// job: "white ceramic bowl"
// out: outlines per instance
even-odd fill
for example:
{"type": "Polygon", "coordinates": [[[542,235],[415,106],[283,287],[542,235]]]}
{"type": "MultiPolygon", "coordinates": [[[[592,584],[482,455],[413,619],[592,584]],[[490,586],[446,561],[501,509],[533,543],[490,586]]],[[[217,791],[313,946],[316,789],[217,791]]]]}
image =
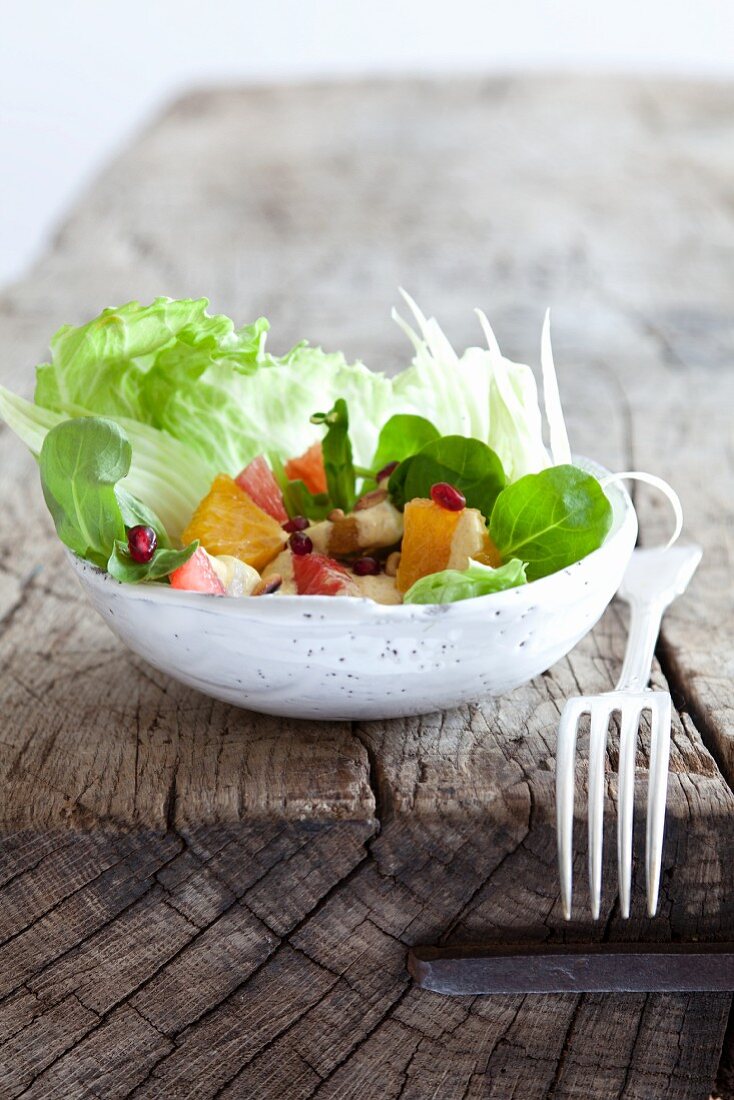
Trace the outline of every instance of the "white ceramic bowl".
{"type": "MultiPolygon", "coordinates": [[[[155,667],[217,699],[258,712],[315,719],[374,719],[427,713],[509,691],[531,680],[569,652],[599,619],[619,585],[637,538],[637,518],[625,488],[615,484],[606,489],[613,508],[613,526],[603,546],[568,569],[524,586],[452,604],[381,606],[367,599],[320,597],[227,598],[178,591],[164,585],[123,585],[90,564],[70,554],[72,565],[93,606],[121,640],[155,667]]],[[[586,460],[576,460],[600,476],[608,472],[586,460]]]]}

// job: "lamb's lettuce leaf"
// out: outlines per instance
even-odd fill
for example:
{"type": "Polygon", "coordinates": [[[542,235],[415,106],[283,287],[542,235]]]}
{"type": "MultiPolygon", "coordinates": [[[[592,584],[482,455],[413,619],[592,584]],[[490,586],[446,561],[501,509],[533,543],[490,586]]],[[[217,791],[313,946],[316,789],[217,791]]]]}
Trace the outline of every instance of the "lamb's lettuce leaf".
{"type": "Polygon", "coordinates": [[[333,508],[329,496],[325,493],[312,493],[301,479],[295,479],[286,483],[283,489],[283,499],[286,510],[291,518],[303,516],[315,522],[325,519],[333,508]]]}
{"type": "Polygon", "coordinates": [[[356,478],[349,432],[349,417],[347,405],[343,398],[338,398],[329,413],[316,413],[311,418],[311,423],[327,426],[327,432],[322,442],[322,452],[327,483],[328,495],[332,507],[339,508],[347,512],[352,510],[356,496],[356,478]]]}
{"type": "Polygon", "coordinates": [[[184,563],[196,550],[198,543],[194,543],[182,550],[172,550],[167,532],[157,515],[120,485],[131,467],[132,447],[123,430],[112,419],[84,417],[64,420],[49,430],[42,443],[39,456],[39,466],[43,493],[60,539],[69,549],[120,579],[128,581],[160,579],[184,563]],[[156,531],[158,546],[150,562],[143,564],[133,562],[127,550],[126,529],[139,523],[149,525],[156,531]]]}
{"type": "Polygon", "coordinates": [[[580,468],[570,465],[560,465],[523,478],[504,489],[498,497],[491,515],[489,529],[490,537],[505,561],[518,557],[527,563],[527,580],[535,580],[567,567],[601,546],[612,524],[612,507],[597,479],[580,468]]]}
{"type": "MultiPolygon", "coordinates": [[[[198,503],[206,493],[217,470],[206,465],[199,456],[183,443],[164,432],[137,421],[117,416],[115,421],[129,439],[133,450],[129,472],[120,485],[135,497],[140,504],[154,509],[171,537],[178,538],[198,503]]],[[[38,458],[45,438],[51,429],[69,419],[69,414],[50,411],[25,400],[0,386],[0,416],[38,458]]]]}
{"type": "Polygon", "coordinates": [[[326,493],[312,493],[301,479],[288,480],[283,463],[277,454],[271,452],[269,456],[271,468],[282,492],[284,504],[289,517],[304,516],[316,522],[325,519],[333,508],[326,493]]]}
{"type": "Polygon", "coordinates": [[[376,451],[371,463],[371,469],[376,473],[392,462],[400,462],[417,453],[427,444],[441,438],[438,430],[427,418],[414,414],[394,414],[383,426],[380,432],[376,451]]]}
{"type": "Polygon", "coordinates": [[[389,492],[396,506],[403,507],[406,502],[417,497],[427,498],[433,485],[440,482],[448,482],[463,494],[469,507],[477,508],[486,519],[491,515],[496,500],[506,483],[502,464],[493,450],[479,440],[457,436],[445,436],[427,444],[417,453],[403,461],[392,474],[388,484],[389,492]]]}
{"type": "Polygon", "coordinates": [[[51,429],[43,442],[39,462],[43,494],[61,541],[76,554],[105,569],[116,540],[125,540],[125,526],[122,513],[115,494],[115,486],[128,473],[132,452],[130,443],[116,424],[109,420],[86,418],[66,421],[51,429]]]}
{"type": "Polygon", "coordinates": [[[524,564],[521,560],[513,559],[497,569],[472,560],[467,569],[460,571],[451,569],[425,576],[416,581],[404,595],[404,602],[411,604],[438,604],[449,603],[484,595],[525,584],[527,579],[524,564]]]}
{"type": "Polygon", "coordinates": [[[156,514],[146,505],[125,489],[121,484],[116,484],[115,494],[125,527],[129,528],[140,525],[152,527],[157,533],[159,548],[170,548],[170,540],[164,526],[156,514]]]}
{"type": "Polygon", "coordinates": [[[200,542],[196,539],[183,549],[179,550],[168,547],[158,547],[150,561],[146,563],[134,562],[130,555],[127,542],[116,540],[107,564],[107,571],[116,579],[122,582],[132,583],[163,580],[192,557],[198,548],[200,542]]]}

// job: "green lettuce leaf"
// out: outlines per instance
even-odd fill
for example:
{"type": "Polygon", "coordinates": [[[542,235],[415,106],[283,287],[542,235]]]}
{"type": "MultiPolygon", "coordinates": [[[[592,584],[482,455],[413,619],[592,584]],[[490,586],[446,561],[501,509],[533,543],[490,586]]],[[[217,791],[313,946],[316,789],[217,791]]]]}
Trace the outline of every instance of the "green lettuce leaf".
{"type": "Polygon", "coordinates": [[[578,561],[601,546],[612,524],[612,507],[597,479],[579,468],[571,465],[559,465],[525,477],[505,488],[498,497],[491,516],[489,527],[490,537],[504,560],[519,557],[527,563],[527,577],[531,581],[558,571],[578,561]]]}
{"type": "Polygon", "coordinates": [[[167,533],[157,515],[120,486],[131,467],[132,447],[124,432],[113,420],[103,418],[84,417],[64,420],[49,430],[40,449],[39,464],[43,494],[61,541],[75,553],[109,572],[119,580],[132,581],[161,579],[184,563],[196,550],[198,541],[182,550],[172,549],[167,533]],[[151,526],[156,532],[158,545],[150,561],[144,564],[133,562],[128,551],[126,529],[141,523],[151,526]]]}
{"type": "Polygon", "coordinates": [[[396,414],[389,419],[380,432],[377,449],[370,465],[374,473],[378,473],[391,462],[401,462],[420,451],[425,445],[440,438],[440,434],[436,427],[426,418],[413,414],[396,414]]]}
{"type": "Polygon", "coordinates": [[[412,364],[394,379],[301,343],[281,358],[265,352],[266,320],[238,329],[228,317],[207,314],[207,299],[176,301],[162,297],[145,306],[134,302],[104,312],[84,326],[63,326],[52,340],[51,361],[38,367],[34,408],[0,390],[0,413],[38,455],[46,432],[60,419],[96,415],[113,419],[125,430],[134,451],[126,486],[142,503],[157,511],[172,537],[178,536],[217,472],[235,475],[256,455],[264,453],[285,459],[302,453],[322,435],[306,414],[315,408],[329,409],[342,397],[352,412],[350,435],[355,468],[369,470],[378,446],[379,429],[397,415],[428,419],[442,435],[468,435],[488,444],[498,455],[510,481],[546,466],[536,388],[529,368],[502,358],[492,336],[489,350],[470,349],[458,358],[434,320],[427,321],[414,306],[421,336],[406,328],[416,349],[412,364]]]}
{"type": "Polygon", "coordinates": [[[427,418],[442,435],[459,434],[481,439],[497,452],[510,480],[546,467],[536,386],[530,368],[503,358],[492,336],[489,350],[471,348],[458,358],[434,320],[427,321],[411,302],[421,331],[420,337],[400,321],[416,348],[413,364],[393,379],[302,343],[280,359],[264,352],[267,323],[263,318],[237,331],[229,318],[206,314],[207,299],[174,301],[161,297],[146,307],[134,302],[103,313],[85,326],[61,328],[52,341],[52,362],[37,368],[36,404],[71,416],[90,414],[132,419],[168,432],[201,456],[212,475],[219,471],[235,474],[258,453],[276,452],[284,459],[305,451],[320,435],[303,410],[332,407],[337,398],[344,398],[353,414],[351,437],[355,464],[369,468],[378,445],[378,429],[397,413],[427,418]]]}
{"type": "Polygon", "coordinates": [[[416,454],[401,462],[390,478],[388,485],[390,494],[396,506],[402,508],[406,502],[417,497],[428,498],[432,485],[442,482],[450,483],[463,494],[469,507],[477,508],[486,519],[491,515],[496,499],[507,482],[498,456],[485,444],[478,440],[459,436],[445,436],[427,444],[416,454]]]}
{"type": "Polygon", "coordinates": [[[61,541],[75,553],[105,569],[116,540],[124,540],[126,536],[124,520],[115,492],[116,485],[128,472],[132,454],[130,443],[116,424],[110,420],[85,419],[65,421],[50,430],[42,445],[39,462],[43,494],[61,541]]]}
{"type": "Polygon", "coordinates": [[[111,554],[107,562],[107,571],[117,580],[128,583],[150,582],[164,579],[191,558],[199,546],[199,541],[195,540],[186,547],[180,550],[159,546],[150,561],[146,563],[134,562],[130,555],[127,542],[116,540],[111,554]]]}
{"type": "MultiPolygon", "coordinates": [[[[132,458],[129,473],[119,484],[118,489],[126,490],[136,498],[139,504],[155,511],[170,536],[178,539],[198,503],[206,493],[217,471],[207,467],[199,456],[185,445],[168,434],[136,421],[119,416],[115,421],[128,438],[132,447],[132,458]]],[[[52,412],[31,403],[0,386],[0,416],[37,458],[40,454],[45,437],[53,427],[70,419],[64,413],[52,412]]]]}
{"type": "Polygon", "coordinates": [[[466,570],[446,570],[419,578],[404,595],[404,602],[410,604],[444,604],[489,594],[526,583],[525,564],[517,559],[513,559],[500,567],[494,568],[472,561],[466,570]]]}
{"type": "Polygon", "coordinates": [[[328,491],[328,496],[332,506],[340,508],[347,512],[351,511],[354,505],[356,494],[356,480],[349,431],[349,417],[347,403],[339,397],[329,413],[316,413],[311,418],[311,423],[327,426],[327,432],[322,442],[322,451],[328,491]]]}
{"type": "Polygon", "coordinates": [[[133,301],[119,308],[106,308],[98,317],[81,326],[64,325],[51,340],[52,362],[37,367],[35,403],[46,408],[69,413],[76,409],[113,416],[123,416],[153,424],[155,415],[145,392],[146,375],[162,352],[178,346],[183,357],[193,352],[210,355],[215,348],[237,345],[233,321],[223,316],[209,316],[206,312],[207,300],[173,300],[159,297],[147,307],[133,301]]]}

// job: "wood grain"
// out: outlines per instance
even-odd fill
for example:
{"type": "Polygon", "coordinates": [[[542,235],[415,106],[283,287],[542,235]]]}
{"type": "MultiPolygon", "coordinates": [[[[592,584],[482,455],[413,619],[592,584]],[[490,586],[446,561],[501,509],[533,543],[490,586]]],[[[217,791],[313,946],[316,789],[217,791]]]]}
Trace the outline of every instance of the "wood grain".
{"type": "MultiPolygon", "coordinates": [[[[725,994],[542,995],[451,999],[412,988],[404,964],[408,946],[431,943],[727,940],[732,930],[734,588],[731,584],[731,473],[734,87],[656,82],[504,79],[202,92],[180,99],[93,184],[38,265],[0,298],[2,380],[27,393],[54,328],[130,298],[205,294],[240,322],[266,312],[276,352],[304,336],[391,371],[406,361],[405,339],[387,317],[400,283],[440,320],[457,346],[480,339],[471,308],[485,307],[507,354],[537,363],[542,309],[553,305],[556,357],[574,447],[616,468],[646,468],[669,478],[682,493],[690,536],[705,545],[705,559],[691,592],[667,618],[655,683],[670,684],[677,702],[660,914],[648,921],[638,882],[630,922],[619,919],[612,854],[617,741],[609,744],[607,854],[602,921],[591,926],[584,880],[583,802],[578,807],[575,920],[562,922],[556,881],[553,788],[555,727],[566,696],[610,687],[624,647],[624,613],[615,605],[574,654],[522,691],[477,707],[405,721],[329,726],[257,717],[201,698],[127,655],[80,600],[44,513],[33,463],[0,425],[3,522],[0,526],[0,823],[0,1093],[28,1097],[457,1098],[707,1098],[716,1070],[731,999],[725,994]]],[[[664,505],[640,492],[644,539],[658,539],[667,521],[664,505]]],[[[643,730],[637,772],[644,785],[649,740],[643,730]]]]}

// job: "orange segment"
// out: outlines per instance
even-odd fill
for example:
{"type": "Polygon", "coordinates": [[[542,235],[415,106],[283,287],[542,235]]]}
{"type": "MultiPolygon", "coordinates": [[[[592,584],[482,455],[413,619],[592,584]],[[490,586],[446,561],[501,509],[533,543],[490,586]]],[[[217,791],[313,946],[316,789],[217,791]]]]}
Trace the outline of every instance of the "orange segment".
{"type": "Polygon", "coordinates": [[[304,454],[297,458],[290,459],[285,465],[285,473],[289,480],[302,480],[312,494],[323,493],[327,492],[327,485],[321,443],[317,441],[304,454]]]}
{"type": "Polygon", "coordinates": [[[224,474],[216,476],[209,492],[199,504],[182,536],[184,545],[197,538],[211,555],[231,555],[260,570],[277,555],[286,543],[286,536],[279,523],[255,504],[247,493],[230,477],[224,474]]]}
{"type": "Polygon", "coordinates": [[[404,510],[404,531],[400,562],[396,578],[397,589],[402,593],[406,592],[418,578],[446,569],[450,557],[452,543],[456,529],[463,512],[444,509],[428,499],[416,498],[407,503],[404,510]]]}
{"type": "Polygon", "coordinates": [[[404,532],[401,557],[396,579],[397,589],[404,594],[421,577],[447,569],[465,570],[471,559],[495,566],[502,563],[487,533],[483,518],[477,509],[465,508],[459,511],[450,511],[430,500],[418,498],[406,504],[404,512],[404,532]]]}

